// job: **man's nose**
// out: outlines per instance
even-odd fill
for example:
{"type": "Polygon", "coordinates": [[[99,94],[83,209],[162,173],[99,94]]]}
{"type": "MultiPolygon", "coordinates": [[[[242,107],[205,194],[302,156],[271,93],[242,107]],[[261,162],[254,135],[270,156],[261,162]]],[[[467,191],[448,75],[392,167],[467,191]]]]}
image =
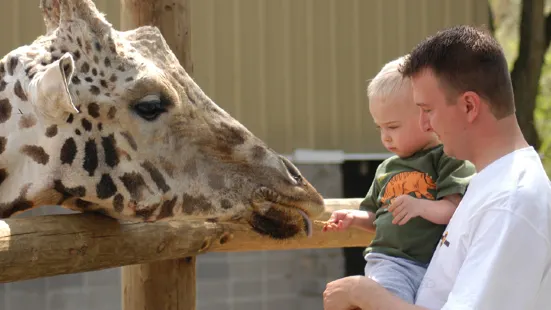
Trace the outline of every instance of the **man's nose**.
{"type": "Polygon", "coordinates": [[[425,113],[421,112],[420,117],[420,126],[423,131],[428,132],[432,132],[433,130],[429,121],[425,113]]]}

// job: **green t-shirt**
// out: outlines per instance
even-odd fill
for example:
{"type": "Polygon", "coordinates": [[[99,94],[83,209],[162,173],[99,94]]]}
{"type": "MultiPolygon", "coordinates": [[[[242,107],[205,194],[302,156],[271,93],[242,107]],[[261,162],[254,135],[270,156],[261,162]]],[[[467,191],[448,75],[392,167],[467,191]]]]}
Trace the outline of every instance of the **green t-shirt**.
{"type": "Polygon", "coordinates": [[[474,165],[467,161],[458,160],[445,154],[442,145],[418,152],[411,156],[406,158],[394,156],[385,160],[377,169],[374,180],[365,198],[360,205],[360,209],[373,212],[376,217],[374,222],[376,230],[374,239],[364,253],[375,252],[404,258],[416,261],[422,264],[429,264],[436,246],[445,230],[446,225],[435,224],[420,217],[411,218],[405,225],[392,224],[393,216],[386,208],[389,203],[390,199],[406,194],[423,199],[438,200],[452,194],[464,195],[471,177],[476,173],[474,165]]]}

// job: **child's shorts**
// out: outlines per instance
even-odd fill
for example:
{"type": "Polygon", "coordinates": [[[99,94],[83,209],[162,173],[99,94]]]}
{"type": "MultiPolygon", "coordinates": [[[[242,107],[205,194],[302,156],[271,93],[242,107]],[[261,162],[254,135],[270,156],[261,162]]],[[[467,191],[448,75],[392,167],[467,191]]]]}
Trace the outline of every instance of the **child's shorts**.
{"type": "Polygon", "coordinates": [[[421,265],[408,259],[394,257],[378,253],[368,253],[365,257],[367,262],[364,271],[366,276],[372,279],[394,294],[410,304],[414,304],[417,291],[424,276],[428,265],[421,265]]]}

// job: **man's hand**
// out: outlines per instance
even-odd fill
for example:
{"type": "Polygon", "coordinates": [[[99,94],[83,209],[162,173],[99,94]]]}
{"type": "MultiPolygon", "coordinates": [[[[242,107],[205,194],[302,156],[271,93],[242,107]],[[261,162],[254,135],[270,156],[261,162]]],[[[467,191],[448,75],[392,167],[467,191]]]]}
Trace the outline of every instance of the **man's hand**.
{"type": "Polygon", "coordinates": [[[393,200],[387,210],[392,213],[394,218],[392,222],[394,224],[403,225],[407,223],[410,219],[422,215],[424,211],[425,204],[419,199],[417,199],[408,195],[402,195],[397,197],[393,200]]]}
{"type": "Polygon", "coordinates": [[[360,281],[362,277],[360,276],[351,276],[343,278],[331,282],[327,284],[323,296],[324,310],[347,310],[360,309],[355,305],[355,301],[353,299],[353,292],[356,288],[360,281]]]}

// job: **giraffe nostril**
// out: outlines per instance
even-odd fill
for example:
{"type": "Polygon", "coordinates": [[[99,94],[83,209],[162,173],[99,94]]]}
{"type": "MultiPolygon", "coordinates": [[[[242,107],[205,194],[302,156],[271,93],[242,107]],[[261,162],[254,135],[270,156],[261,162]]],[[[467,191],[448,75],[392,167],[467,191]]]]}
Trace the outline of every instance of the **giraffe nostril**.
{"type": "Polygon", "coordinates": [[[303,178],[300,172],[288,159],[281,155],[279,156],[285,167],[290,176],[297,185],[302,185],[303,183],[303,178]]]}

